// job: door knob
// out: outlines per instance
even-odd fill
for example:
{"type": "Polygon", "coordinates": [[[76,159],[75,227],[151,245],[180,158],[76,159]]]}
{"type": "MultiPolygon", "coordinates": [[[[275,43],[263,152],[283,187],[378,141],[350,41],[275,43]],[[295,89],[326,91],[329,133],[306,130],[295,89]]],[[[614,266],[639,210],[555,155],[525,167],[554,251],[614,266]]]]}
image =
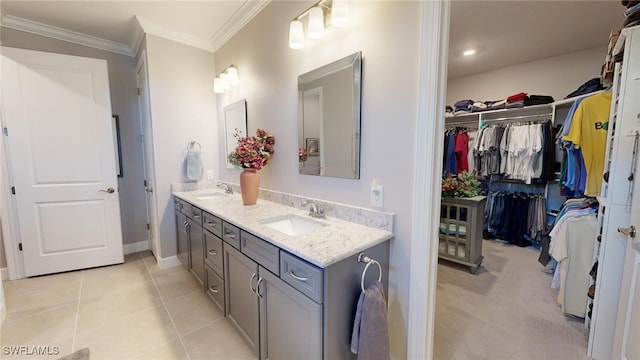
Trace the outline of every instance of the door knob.
{"type": "Polygon", "coordinates": [[[110,194],[114,193],[115,191],[115,189],[110,187],[111,188],[109,188],[105,190],[103,189],[98,191],[102,192],[106,192],[110,194]]]}
{"type": "Polygon", "coordinates": [[[632,238],[635,238],[636,234],[636,230],[635,226],[632,225],[628,228],[618,228],[617,231],[623,234],[632,238]]]}

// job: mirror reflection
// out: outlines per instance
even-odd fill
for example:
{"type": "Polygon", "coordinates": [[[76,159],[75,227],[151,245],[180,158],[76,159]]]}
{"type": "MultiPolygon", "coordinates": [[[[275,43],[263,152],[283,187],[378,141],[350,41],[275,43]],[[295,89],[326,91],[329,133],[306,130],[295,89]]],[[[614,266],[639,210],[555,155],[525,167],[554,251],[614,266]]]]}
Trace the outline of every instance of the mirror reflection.
{"type": "Polygon", "coordinates": [[[226,167],[230,169],[236,169],[237,167],[230,163],[227,157],[230,153],[234,151],[237,145],[236,132],[239,136],[243,137],[247,136],[247,125],[246,104],[246,100],[242,99],[224,107],[225,133],[225,151],[226,167]]]}
{"type": "Polygon", "coordinates": [[[299,76],[298,81],[299,113],[299,170],[301,174],[326,176],[356,179],[360,178],[360,110],[361,88],[361,51],[299,76]]]}

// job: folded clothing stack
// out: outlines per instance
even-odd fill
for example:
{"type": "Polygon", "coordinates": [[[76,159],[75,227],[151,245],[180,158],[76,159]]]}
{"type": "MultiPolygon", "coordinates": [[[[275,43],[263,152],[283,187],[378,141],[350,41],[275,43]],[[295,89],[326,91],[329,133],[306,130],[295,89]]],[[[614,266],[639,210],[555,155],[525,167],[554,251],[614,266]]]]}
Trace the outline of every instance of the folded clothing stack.
{"type": "Polygon", "coordinates": [[[454,105],[454,114],[457,115],[462,114],[469,113],[472,105],[474,104],[474,100],[458,100],[454,105]]]}
{"type": "Polygon", "coordinates": [[[522,92],[515,94],[508,97],[507,100],[506,108],[519,108],[524,106],[524,103],[527,98],[527,94],[523,92],[522,92]]]}
{"type": "Polygon", "coordinates": [[[549,96],[541,95],[529,95],[524,101],[524,106],[540,105],[545,104],[552,103],[555,101],[553,97],[549,96]]]}

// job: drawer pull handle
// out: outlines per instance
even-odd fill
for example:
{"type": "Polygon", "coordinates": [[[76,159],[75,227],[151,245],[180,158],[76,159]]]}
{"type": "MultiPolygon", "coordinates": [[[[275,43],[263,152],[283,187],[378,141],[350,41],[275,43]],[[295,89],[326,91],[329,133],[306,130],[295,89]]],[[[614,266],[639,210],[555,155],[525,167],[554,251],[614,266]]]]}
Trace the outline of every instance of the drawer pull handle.
{"type": "Polygon", "coordinates": [[[264,297],[260,291],[260,285],[263,281],[264,279],[261,277],[260,277],[257,282],[256,285],[256,295],[260,298],[264,297]]]}
{"type": "Polygon", "coordinates": [[[181,207],[179,203],[175,204],[176,211],[177,210],[181,210],[181,207]]]}
{"type": "Polygon", "coordinates": [[[218,293],[219,291],[215,286],[211,286],[209,290],[213,293],[218,293]]]}
{"type": "Polygon", "coordinates": [[[193,216],[195,217],[193,218],[198,218],[199,220],[200,216],[201,215],[197,215],[195,212],[193,216]]]}
{"type": "Polygon", "coordinates": [[[236,235],[232,232],[227,232],[226,231],[225,236],[231,239],[235,239],[236,237],[236,235]]]}
{"type": "Polygon", "coordinates": [[[216,223],[209,221],[207,221],[207,225],[215,228],[216,227],[217,227],[216,223]]]}
{"type": "Polygon", "coordinates": [[[307,282],[309,279],[310,278],[306,277],[297,276],[292,269],[291,271],[290,269],[289,274],[295,279],[301,281],[307,282]]]}
{"type": "Polygon", "coordinates": [[[212,249],[208,251],[209,254],[213,256],[217,256],[217,251],[213,249],[212,249]]]}
{"type": "Polygon", "coordinates": [[[250,279],[250,290],[255,293],[256,293],[256,291],[253,286],[253,279],[258,275],[255,273],[253,273],[250,279]]]}

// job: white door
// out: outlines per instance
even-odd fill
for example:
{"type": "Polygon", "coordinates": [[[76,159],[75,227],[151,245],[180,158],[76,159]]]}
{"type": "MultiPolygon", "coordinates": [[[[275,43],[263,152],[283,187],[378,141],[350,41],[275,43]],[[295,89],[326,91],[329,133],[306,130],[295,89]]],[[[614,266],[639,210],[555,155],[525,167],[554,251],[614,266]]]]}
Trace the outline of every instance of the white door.
{"type": "MultiPolygon", "coordinates": [[[[640,202],[640,180],[636,179],[640,174],[636,171],[631,206],[630,223],[628,228],[619,228],[618,231],[627,233],[628,242],[626,251],[621,289],[620,300],[618,307],[618,314],[616,324],[616,330],[614,338],[614,357],[621,359],[640,359],[640,245],[640,202]]],[[[636,168],[640,165],[640,159],[638,153],[635,154],[636,168]]]]}
{"type": "Polygon", "coordinates": [[[2,85],[3,125],[7,128],[6,147],[10,175],[16,192],[14,196],[25,274],[31,276],[105,265],[123,262],[123,248],[112,122],[107,67],[106,61],[20,49],[2,47],[2,85]]]}
{"type": "Polygon", "coordinates": [[[145,56],[143,52],[140,62],[137,67],[137,77],[139,93],[138,99],[139,103],[141,124],[144,170],[144,184],[146,193],[147,205],[147,227],[151,250],[156,257],[160,257],[156,227],[157,209],[155,205],[154,181],[152,137],[151,123],[149,100],[146,74],[147,74],[145,56]]]}

